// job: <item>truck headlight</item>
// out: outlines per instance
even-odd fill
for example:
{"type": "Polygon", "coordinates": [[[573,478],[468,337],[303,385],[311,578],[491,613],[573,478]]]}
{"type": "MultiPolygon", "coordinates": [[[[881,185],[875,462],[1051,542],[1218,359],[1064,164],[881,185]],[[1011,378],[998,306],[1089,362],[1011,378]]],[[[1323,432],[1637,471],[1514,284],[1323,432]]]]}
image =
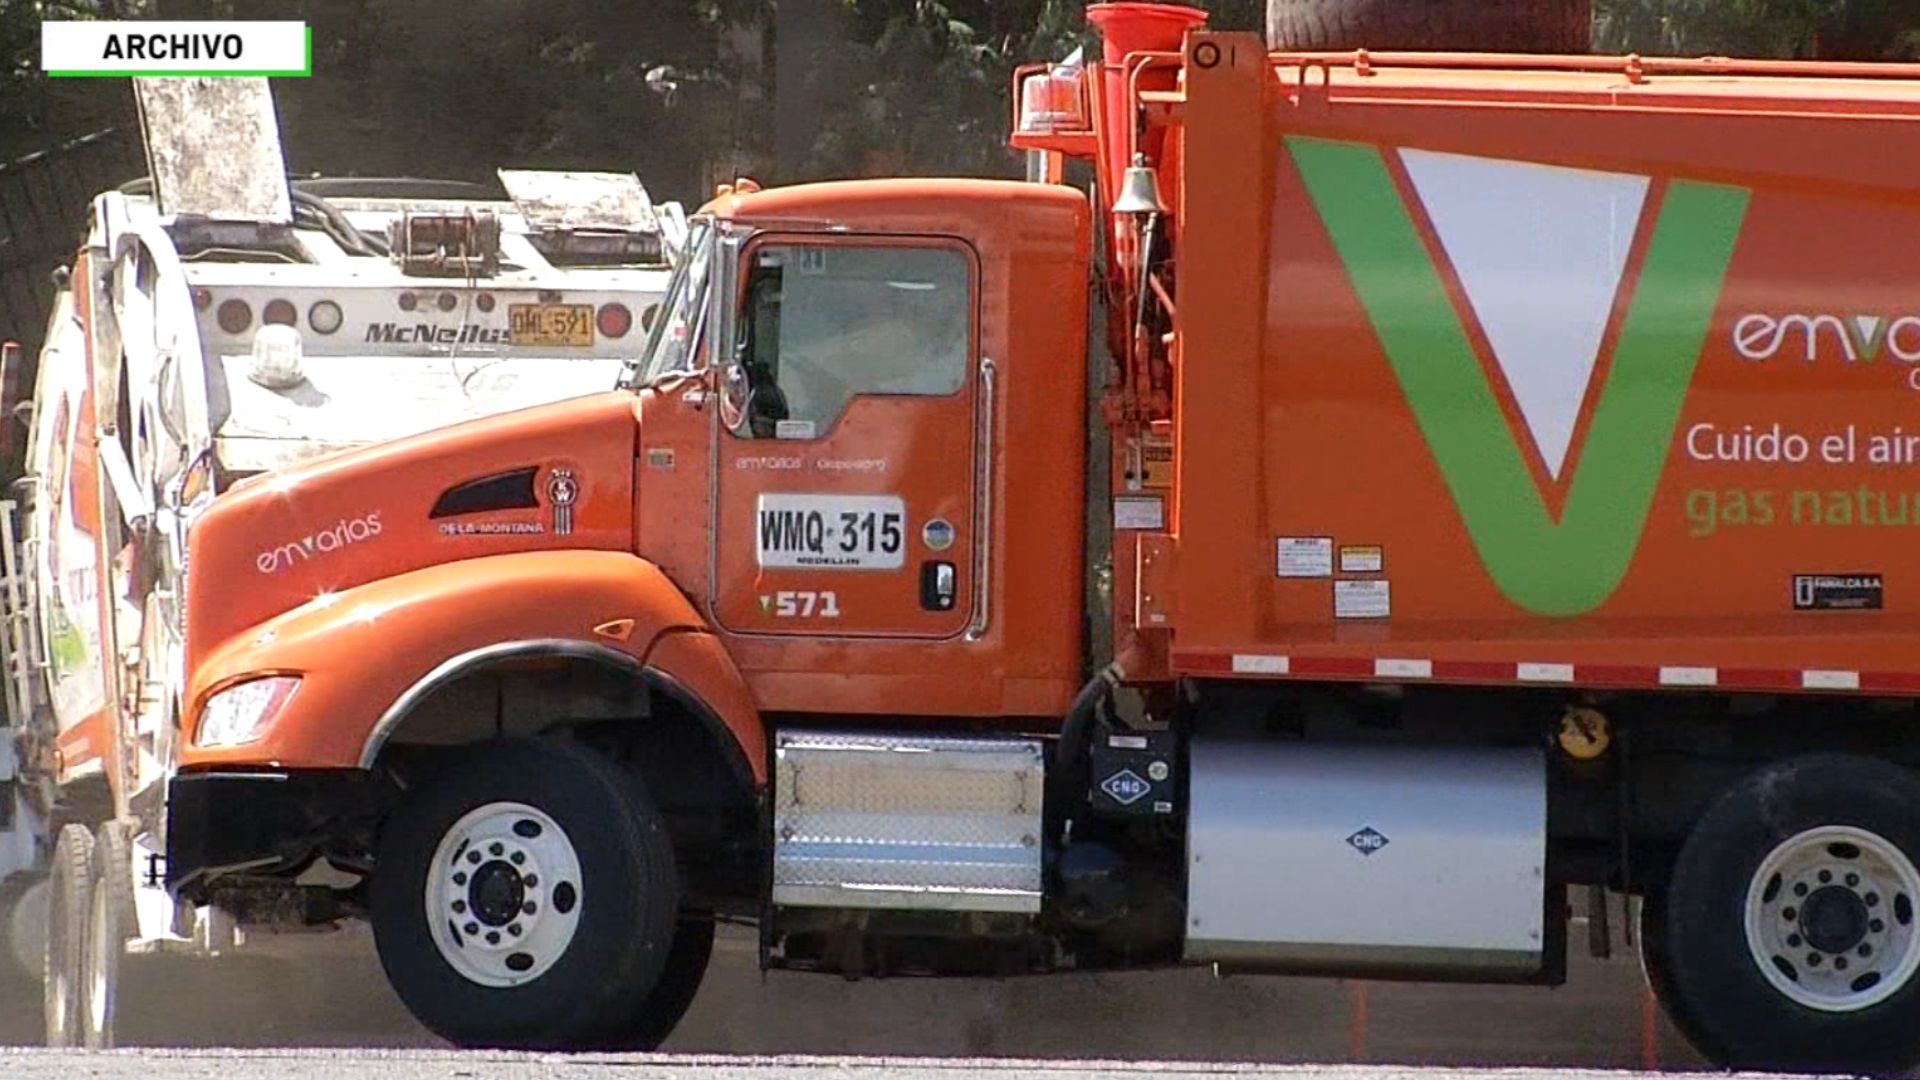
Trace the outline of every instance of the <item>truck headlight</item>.
{"type": "Polygon", "coordinates": [[[298,676],[267,676],[234,684],[211,695],[203,707],[194,742],[198,747],[205,748],[238,746],[257,740],[266,726],[285,706],[299,686],[298,676]]]}

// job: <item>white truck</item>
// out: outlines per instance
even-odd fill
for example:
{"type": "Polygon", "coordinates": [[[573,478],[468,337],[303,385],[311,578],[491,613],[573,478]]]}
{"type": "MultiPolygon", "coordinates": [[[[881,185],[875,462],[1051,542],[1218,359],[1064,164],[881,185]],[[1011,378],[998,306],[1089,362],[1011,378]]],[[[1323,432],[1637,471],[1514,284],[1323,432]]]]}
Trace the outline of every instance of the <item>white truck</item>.
{"type": "MultiPolygon", "coordinates": [[[[135,79],[150,176],[93,200],[87,237],[61,282],[29,400],[0,403],[26,432],[25,471],[0,517],[0,555],[4,560],[6,726],[0,729],[0,906],[13,963],[43,978],[49,1044],[111,1046],[118,970],[124,956],[233,948],[247,926],[294,920],[285,912],[177,907],[158,885],[166,789],[180,696],[186,525],[231,484],[319,455],[613,387],[660,302],[686,226],[677,204],[653,204],[633,174],[500,171],[501,188],[439,180],[288,180],[266,79],[135,79]]],[[[293,561],[378,533],[378,518],[341,524],[278,550],[293,561]]]]}

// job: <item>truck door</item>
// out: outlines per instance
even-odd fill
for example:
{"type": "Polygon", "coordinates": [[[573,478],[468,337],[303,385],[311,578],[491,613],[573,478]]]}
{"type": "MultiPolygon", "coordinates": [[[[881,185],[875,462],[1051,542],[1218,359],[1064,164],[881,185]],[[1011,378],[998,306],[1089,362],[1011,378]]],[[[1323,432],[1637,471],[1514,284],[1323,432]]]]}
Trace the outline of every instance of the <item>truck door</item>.
{"type": "Polygon", "coordinates": [[[966,244],[943,238],[761,234],[746,246],[733,292],[739,305],[720,395],[714,534],[713,612],[718,624],[741,633],[940,638],[962,633],[974,609],[981,482],[976,473],[985,403],[977,347],[977,258],[966,244]]]}

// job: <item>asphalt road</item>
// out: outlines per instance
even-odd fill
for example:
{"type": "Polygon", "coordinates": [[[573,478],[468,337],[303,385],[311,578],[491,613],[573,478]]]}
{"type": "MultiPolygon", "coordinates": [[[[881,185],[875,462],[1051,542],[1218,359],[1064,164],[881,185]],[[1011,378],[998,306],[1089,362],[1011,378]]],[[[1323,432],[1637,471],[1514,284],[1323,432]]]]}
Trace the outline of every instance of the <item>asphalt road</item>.
{"type": "MultiPolygon", "coordinates": [[[[571,1057],[352,1051],[287,1052],[129,1051],[90,1055],[0,1050],[0,1073],[19,1080],[249,1080],[315,1080],[349,1075],[367,1080],[491,1080],[497,1078],[672,1078],[707,1080],[878,1080],[983,1080],[1022,1076],[1059,1080],[1100,1077],[1164,1080],[1233,1080],[1257,1077],[1341,1080],[1512,1080],[1514,1073],[1490,1070],[1423,1069],[1399,1066],[1305,1066],[1201,1065],[1149,1062],[1007,1060],[998,1062],[946,1059],[700,1057],[657,1055],[638,1057],[571,1057]]],[[[1657,1074],[1569,1070],[1552,1073],[1556,1080],[1624,1080],[1657,1074]]]]}
{"type": "MultiPolygon", "coordinates": [[[[1650,1006],[1630,952],[1604,963],[1574,956],[1568,984],[1557,989],[1374,983],[1258,977],[1215,978],[1204,968],[1122,975],[1076,975],[990,980],[844,980],[837,977],[758,971],[749,934],[725,932],[700,997],[664,1050],[684,1054],[910,1055],[918,1057],[1160,1061],[1604,1068],[1698,1068],[1699,1061],[1650,1006]]],[[[364,930],[255,940],[260,956],[133,964],[123,998],[122,1045],[137,1047],[339,1048],[438,1049],[444,1045],[412,1021],[388,988],[364,930]]],[[[339,1075],[342,1057],[248,1056],[231,1072],[216,1058],[151,1055],[159,1071],[138,1068],[141,1057],[61,1058],[32,1054],[0,1057],[0,1076],[66,1076],[220,1077],[339,1075]]],[[[355,1076],[496,1076],[490,1061],[504,1061],[497,1075],[570,1075],[588,1059],[353,1057],[355,1076]]],[[[39,1040],[38,1001],[22,998],[0,1005],[0,1043],[31,1046],[39,1040]]],[[[779,1063],[794,1076],[868,1076],[867,1065],[779,1063]]],[[[930,1076],[956,1080],[981,1067],[975,1063],[917,1065],[930,1076]]],[[[716,1074],[784,1075],[765,1062],[732,1061],[716,1074]]],[[[648,1059],[640,1074],[670,1076],[685,1065],[648,1059]]],[[[1165,1075],[1221,1075],[1217,1068],[1190,1069],[1165,1075]]],[[[1398,1072],[1372,1070],[1333,1076],[1392,1076],[1398,1072]]],[[[1584,944],[1585,930],[1576,923],[1570,939],[1584,944]]]]}

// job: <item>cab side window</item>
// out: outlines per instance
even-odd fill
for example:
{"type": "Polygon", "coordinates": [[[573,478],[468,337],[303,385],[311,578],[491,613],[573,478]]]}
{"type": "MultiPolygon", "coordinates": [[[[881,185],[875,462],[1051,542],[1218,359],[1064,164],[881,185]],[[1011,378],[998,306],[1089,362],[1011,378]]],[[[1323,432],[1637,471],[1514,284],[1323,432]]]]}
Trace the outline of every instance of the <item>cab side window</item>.
{"type": "Polygon", "coordinates": [[[854,394],[948,396],[964,386],[970,355],[971,304],[968,262],[960,252],[947,248],[765,244],[755,250],[747,288],[739,360],[753,391],[747,424],[753,437],[813,438],[825,433],[837,420],[854,394]]]}

